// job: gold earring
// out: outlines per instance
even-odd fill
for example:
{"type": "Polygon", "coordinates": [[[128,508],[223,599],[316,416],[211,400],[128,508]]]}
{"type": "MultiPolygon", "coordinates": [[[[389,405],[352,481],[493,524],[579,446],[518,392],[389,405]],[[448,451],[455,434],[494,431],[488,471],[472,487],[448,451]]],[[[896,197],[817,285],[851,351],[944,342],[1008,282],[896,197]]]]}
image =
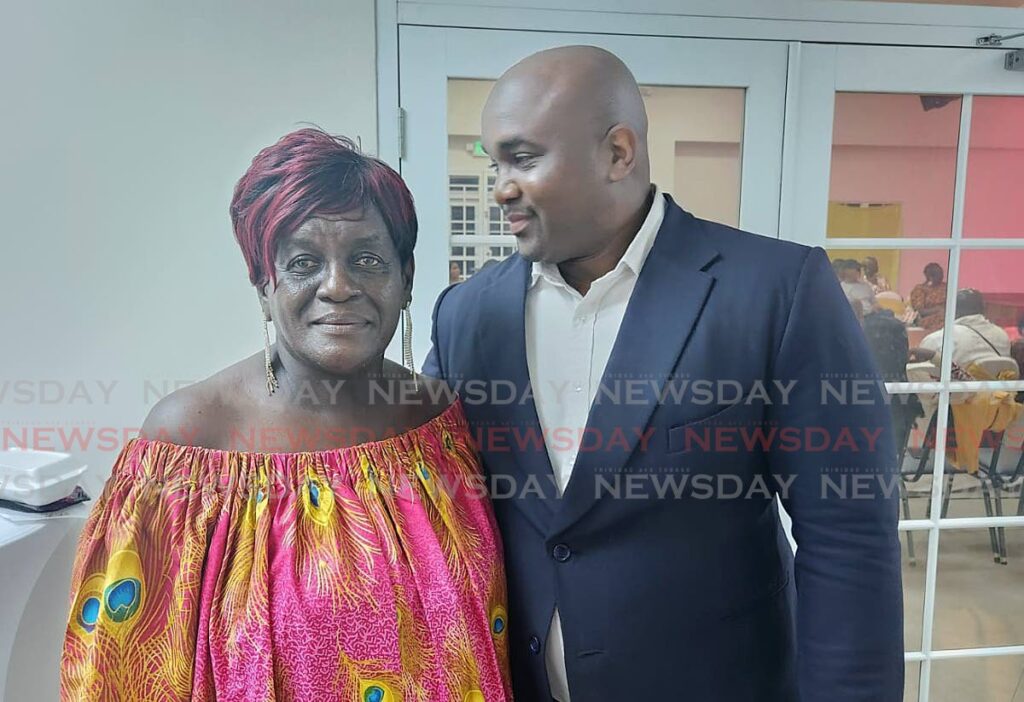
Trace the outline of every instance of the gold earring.
{"type": "Polygon", "coordinates": [[[410,309],[411,297],[403,307],[401,311],[402,335],[402,350],[403,364],[410,372],[414,381],[414,387],[418,392],[418,378],[415,370],[412,347],[412,317],[410,309]]]}
{"type": "Polygon", "coordinates": [[[270,341],[268,325],[268,319],[264,315],[263,324],[263,330],[265,345],[265,358],[266,380],[267,389],[269,395],[273,395],[275,391],[279,386],[273,369],[270,346],[270,341]]]}

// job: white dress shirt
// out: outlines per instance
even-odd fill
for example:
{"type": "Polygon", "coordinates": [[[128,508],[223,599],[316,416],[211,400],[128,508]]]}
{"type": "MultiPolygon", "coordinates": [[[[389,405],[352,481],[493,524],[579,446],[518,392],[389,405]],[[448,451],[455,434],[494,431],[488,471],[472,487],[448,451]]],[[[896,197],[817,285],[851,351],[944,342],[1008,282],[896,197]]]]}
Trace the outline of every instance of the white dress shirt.
{"type": "MultiPolygon", "coordinates": [[[[525,334],[528,368],[539,419],[557,486],[563,494],[570,479],[584,428],[637,279],[663,221],[666,201],[656,186],[653,203],[641,227],[615,268],[592,283],[586,295],[582,295],[565,282],[556,264],[534,263],[525,305],[525,334]]],[[[570,702],[560,620],[556,603],[547,641],[546,662],[552,696],[561,702],[570,702]]]]}

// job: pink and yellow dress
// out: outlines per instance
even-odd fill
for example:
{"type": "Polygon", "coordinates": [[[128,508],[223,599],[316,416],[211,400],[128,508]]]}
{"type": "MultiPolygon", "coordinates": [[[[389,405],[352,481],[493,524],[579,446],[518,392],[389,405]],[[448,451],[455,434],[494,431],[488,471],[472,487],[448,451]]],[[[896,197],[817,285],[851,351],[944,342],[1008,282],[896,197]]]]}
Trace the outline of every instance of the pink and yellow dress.
{"type": "Polygon", "coordinates": [[[261,453],[220,450],[135,438],[125,445],[81,535],[72,581],[71,606],[61,665],[61,700],[116,702],[414,702],[497,702],[511,699],[508,671],[506,593],[500,541],[459,400],[437,417],[404,434],[347,448],[303,453],[261,453]]]}

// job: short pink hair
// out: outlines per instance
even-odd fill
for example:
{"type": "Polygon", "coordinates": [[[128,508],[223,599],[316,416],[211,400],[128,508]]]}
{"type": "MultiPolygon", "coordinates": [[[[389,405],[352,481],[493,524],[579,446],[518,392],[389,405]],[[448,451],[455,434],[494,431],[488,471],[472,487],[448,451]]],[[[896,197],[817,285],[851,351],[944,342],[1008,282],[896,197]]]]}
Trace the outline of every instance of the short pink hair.
{"type": "Polygon", "coordinates": [[[278,242],[312,217],[320,215],[339,215],[362,211],[369,206],[375,206],[381,214],[403,265],[411,259],[416,242],[418,226],[412,196],[400,175],[382,161],[364,154],[346,137],[331,135],[317,128],[304,128],[285,135],[275,144],[260,151],[236,185],[230,207],[230,212],[234,234],[247,264],[251,283],[259,288],[276,279],[273,263],[278,242]]]}

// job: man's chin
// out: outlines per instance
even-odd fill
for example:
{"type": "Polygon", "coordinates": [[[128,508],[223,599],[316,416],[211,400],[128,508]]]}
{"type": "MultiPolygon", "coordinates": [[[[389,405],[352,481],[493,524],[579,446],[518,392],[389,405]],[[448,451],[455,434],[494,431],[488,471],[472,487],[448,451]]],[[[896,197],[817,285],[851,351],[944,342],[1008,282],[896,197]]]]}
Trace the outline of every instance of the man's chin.
{"type": "Polygon", "coordinates": [[[524,237],[517,240],[518,253],[525,259],[531,263],[540,262],[544,262],[546,253],[543,246],[535,239],[528,238],[524,237]]]}

